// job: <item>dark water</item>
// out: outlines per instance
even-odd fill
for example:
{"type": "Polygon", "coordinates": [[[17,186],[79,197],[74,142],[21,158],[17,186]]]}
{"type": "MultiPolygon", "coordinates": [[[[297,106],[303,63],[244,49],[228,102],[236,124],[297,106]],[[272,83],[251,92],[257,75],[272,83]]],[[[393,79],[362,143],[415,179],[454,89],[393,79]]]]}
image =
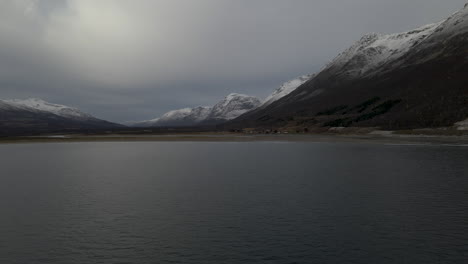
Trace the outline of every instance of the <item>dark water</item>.
{"type": "Polygon", "coordinates": [[[468,263],[468,148],[444,146],[395,146],[372,144],[292,143],[83,143],[65,144],[0,145],[0,263],[10,264],[53,263],[217,263],[468,263]]]}

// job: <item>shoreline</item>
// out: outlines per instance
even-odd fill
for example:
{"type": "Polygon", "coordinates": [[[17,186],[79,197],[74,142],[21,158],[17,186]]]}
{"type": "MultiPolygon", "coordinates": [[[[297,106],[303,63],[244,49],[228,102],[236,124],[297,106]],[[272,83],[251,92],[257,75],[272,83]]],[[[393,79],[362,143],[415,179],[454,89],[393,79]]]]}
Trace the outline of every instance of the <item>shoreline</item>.
{"type": "Polygon", "coordinates": [[[270,135],[259,135],[233,134],[200,133],[196,134],[172,134],[150,135],[67,135],[35,136],[7,138],[0,138],[0,145],[5,144],[71,143],[102,142],[118,143],[123,142],[237,142],[241,143],[258,142],[303,142],[346,143],[365,143],[388,144],[435,145],[468,146],[468,136],[415,135],[399,134],[388,134],[384,135],[366,134],[292,134],[270,135]]]}

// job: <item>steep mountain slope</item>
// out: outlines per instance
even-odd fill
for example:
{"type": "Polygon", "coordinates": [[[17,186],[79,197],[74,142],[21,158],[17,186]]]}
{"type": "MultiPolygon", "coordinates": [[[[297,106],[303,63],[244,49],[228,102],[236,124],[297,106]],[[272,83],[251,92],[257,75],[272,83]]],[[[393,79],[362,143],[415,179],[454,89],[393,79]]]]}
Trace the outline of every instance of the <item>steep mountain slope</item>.
{"type": "Polygon", "coordinates": [[[298,78],[291,80],[287,82],[282,85],[277,89],[269,96],[265,99],[261,107],[265,107],[278,100],[289,94],[309,80],[315,75],[305,75],[298,78]]]}
{"type": "Polygon", "coordinates": [[[187,108],[171,111],[156,119],[135,123],[131,126],[140,127],[177,127],[186,126],[211,125],[221,123],[235,118],[259,106],[262,102],[257,98],[246,95],[233,93],[229,95],[212,107],[203,107],[187,108]]]}
{"type": "Polygon", "coordinates": [[[435,31],[439,27],[441,23],[437,23],[424,26],[420,28],[411,31],[398,34],[384,35],[374,33],[366,35],[355,44],[332,61],[324,70],[333,72],[338,76],[354,78],[368,74],[375,74],[382,71],[384,65],[402,58],[410,49],[423,41],[435,31]]]}
{"type": "Polygon", "coordinates": [[[0,100],[0,135],[8,135],[31,134],[46,132],[65,131],[72,131],[92,129],[100,129],[122,127],[120,125],[98,119],[75,108],[49,103],[39,99],[28,99],[24,100],[0,100]]]}
{"type": "Polygon", "coordinates": [[[353,126],[376,126],[388,129],[398,129],[451,126],[468,117],[468,8],[468,6],[439,23],[428,25],[415,30],[399,34],[385,35],[372,34],[364,37],[354,45],[339,56],[316,76],[283,98],[263,108],[248,113],[229,123],[226,127],[282,127],[353,126]]]}

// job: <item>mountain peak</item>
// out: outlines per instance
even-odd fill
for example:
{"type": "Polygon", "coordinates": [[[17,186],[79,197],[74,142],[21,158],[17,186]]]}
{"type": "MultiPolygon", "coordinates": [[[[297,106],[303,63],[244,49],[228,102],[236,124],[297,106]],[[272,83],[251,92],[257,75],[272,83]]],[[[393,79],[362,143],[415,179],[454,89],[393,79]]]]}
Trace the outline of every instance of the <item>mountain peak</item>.
{"type": "Polygon", "coordinates": [[[4,101],[14,106],[28,110],[35,111],[41,111],[51,113],[63,117],[75,119],[84,120],[95,119],[90,115],[85,113],[75,108],[63,105],[50,103],[39,98],[28,98],[26,99],[16,99],[6,100],[4,101]]]}
{"type": "Polygon", "coordinates": [[[259,106],[261,101],[258,98],[238,93],[231,93],[225,97],[213,107],[201,106],[170,111],[158,118],[152,120],[134,123],[134,126],[148,127],[155,126],[192,126],[204,124],[215,124],[233,119],[259,106]]]}
{"type": "Polygon", "coordinates": [[[247,112],[256,108],[261,105],[261,101],[257,97],[250,96],[243,94],[232,93],[223,100],[214,106],[208,118],[214,120],[230,120],[235,118],[247,112]]]}
{"type": "Polygon", "coordinates": [[[413,30],[401,33],[384,35],[377,33],[370,33],[365,35],[352,46],[337,56],[324,70],[331,70],[342,76],[354,77],[371,74],[379,73],[384,64],[388,64],[402,57],[411,49],[422,42],[438,29],[443,22],[429,24],[413,30]]]}

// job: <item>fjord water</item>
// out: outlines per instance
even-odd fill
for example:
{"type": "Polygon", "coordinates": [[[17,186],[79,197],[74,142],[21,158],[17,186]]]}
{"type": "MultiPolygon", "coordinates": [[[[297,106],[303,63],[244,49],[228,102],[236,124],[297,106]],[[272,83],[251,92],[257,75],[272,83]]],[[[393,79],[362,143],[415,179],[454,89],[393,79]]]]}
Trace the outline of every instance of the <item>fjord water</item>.
{"type": "Polygon", "coordinates": [[[374,144],[334,143],[147,143],[83,143],[0,145],[0,263],[245,263],[468,263],[468,148],[452,146],[413,146],[374,144]]]}

